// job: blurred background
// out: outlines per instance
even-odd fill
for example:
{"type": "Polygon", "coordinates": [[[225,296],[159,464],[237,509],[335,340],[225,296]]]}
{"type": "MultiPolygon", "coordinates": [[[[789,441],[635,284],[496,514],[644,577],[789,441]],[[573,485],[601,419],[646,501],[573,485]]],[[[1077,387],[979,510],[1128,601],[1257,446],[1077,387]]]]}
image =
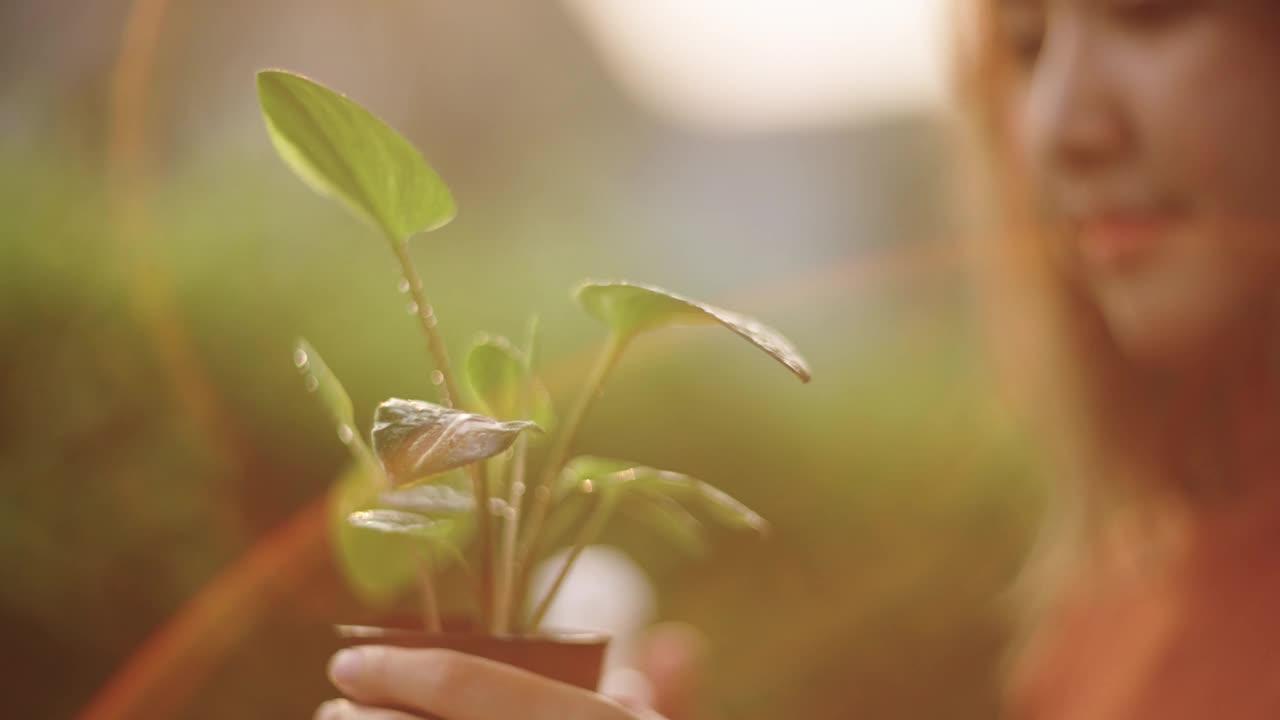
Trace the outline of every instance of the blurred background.
{"type": "Polygon", "coordinates": [[[688,558],[621,523],[605,539],[629,552],[655,582],[657,615],[699,626],[711,646],[706,705],[726,718],[990,718],[997,712],[1008,584],[1026,550],[1042,493],[1018,430],[996,403],[963,247],[973,228],[947,87],[951,9],[945,0],[445,2],[441,0],[8,1],[0,3],[0,402],[0,716],[32,718],[302,718],[332,692],[323,676],[332,625],[369,611],[343,580],[329,542],[324,497],[346,463],[345,451],[290,363],[294,338],[306,335],[349,389],[362,419],[386,396],[432,397],[421,340],[396,288],[398,272],[382,241],[337,205],[314,196],[274,157],[257,106],[252,73],[274,66],[305,73],[363,102],[414,141],[453,188],[461,213],[451,226],[415,241],[414,252],[455,357],[479,329],[519,339],[530,313],[543,320],[543,372],[563,412],[604,333],[569,297],[580,279],[621,277],[655,284],[754,316],[788,334],[812,361],[816,379],[805,387],[726,332],[675,329],[645,338],[623,362],[576,448],[690,472],[745,500],[774,524],[770,541],[717,535],[711,554],[688,558]]]}

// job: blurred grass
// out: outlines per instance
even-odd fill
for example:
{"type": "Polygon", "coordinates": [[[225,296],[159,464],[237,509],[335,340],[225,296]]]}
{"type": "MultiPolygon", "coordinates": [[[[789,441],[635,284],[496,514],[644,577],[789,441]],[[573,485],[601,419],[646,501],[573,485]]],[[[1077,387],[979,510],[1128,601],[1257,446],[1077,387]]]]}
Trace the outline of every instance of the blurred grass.
{"type": "MultiPolygon", "coordinates": [[[[152,232],[137,248],[172,278],[179,310],[235,442],[235,458],[212,446],[185,414],[135,317],[126,285],[131,256],[109,239],[102,178],[90,158],[39,142],[0,146],[0,471],[0,614],[13,658],[0,686],[15,717],[69,717],[149,631],[292,511],[323,493],[346,459],[323,413],[305,393],[289,358],[294,337],[308,336],[347,386],[362,419],[386,396],[429,397],[424,351],[398,292],[392,258],[378,237],[253,153],[226,153],[192,162],[151,190],[152,232]],[[55,668],[65,683],[54,693],[44,675],[55,668]]],[[[708,559],[686,560],[622,524],[607,539],[626,546],[658,580],[663,615],[690,620],[707,631],[713,647],[713,701],[731,718],[986,718],[996,715],[1004,588],[1027,544],[1040,494],[1018,436],[988,398],[964,285],[953,271],[861,282],[852,256],[847,273],[819,263],[810,277],[783,276],[704,298],[756,316],[789,334],[814,364],[816,381],[806,388],[725,332],[684,330],[647,338],[625,360],[577,447],[689,472],[723,487],[768,517],[777,531],[768,543],[722,535],[708,559]]],[[[561,409],[569,402],[586,356],[603,333],[568,297],[581,278],[626,275],[621,252],[596,215],[554,226],[528,225],[524,200],[500,193],[467,198],[457,224],[417,241],[414,249],[455,358],[478,329],[519,337],[530,312],[543,318],[546,375],[561,409]]],[[[251,638],[202,681],[183,718],[304,716],[323,695],[324,625],[355,608],[331,569],[308,580],[308,593],[269,604],[251,638]]],[[[671,288],[698,297],[700,287],[671,288]]]]}

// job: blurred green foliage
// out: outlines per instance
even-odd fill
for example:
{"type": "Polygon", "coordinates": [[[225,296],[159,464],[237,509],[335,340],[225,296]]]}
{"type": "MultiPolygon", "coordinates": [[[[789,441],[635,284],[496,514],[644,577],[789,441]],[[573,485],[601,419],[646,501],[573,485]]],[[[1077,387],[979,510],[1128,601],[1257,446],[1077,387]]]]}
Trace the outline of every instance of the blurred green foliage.
{"type": "MultiPolygon", "coordinates": [[[[784,329],[807,353],[817,379],[805,388],[725,334],[674,330],[646,338],[622,363],[584,428],[577,451],[684,470],[732,493],[771,521],[771,541],[718,534],[715,552],[691,559],[623,518],[603,538],[627,547],[658,582],[662,614],[703,627],[713,647],[711,700],[731,718],[988,718],[995,715],[1005,616],[1002,593],[1026,547],[1040,497],[1022,441],[990,400],[963,278],[952,272],[858,282],[856,248],[846,275],[818,262],[804,275],[710,269],[712,292],[651,274],[668,261],[637,248],[634,226],[615,233],[606,213],[566,223],[531,224],[527,198],[505,191],[460,193],[460,220],[413,247],[450,346],[465,348],[475,327],[518,339],[531,312],[543,318],[542,375],[560,408],[568,404],[602,330],[566,293],[583,277],[635,276],[734,307],[784,329]]],[[[196,157],[149,187],[147,233],[121,241],[113,235],[100,160],[53,141],[0,144],[0,577],[0,613],[11,656],[1,690],[14,717],[69,717],[154,628],[299,507],[323,495],[348,460],[329,420],[303,389],[291,360],[294,337],[310,338],[346,385],[362,424],[385,396],[431,397],[423,346],[396,286],[399,276],[390,254],[368,251],[368,231],[339,208],[318,202],[259,148],[196,157]],[[221,424],[216,438],[193,419],[139,314],[138,278],[171,288],[175,314],[221,424]]],[[[330,622],[354,619],[361,611],[332,564],[308,576],[296,595],[263,598],[248,636],[199,676],[180,718],[305,716],[330,691],[322,675],[330,622]]],[[[566,187],[590,187],[580,168],[562,159],[566,187]]]]}

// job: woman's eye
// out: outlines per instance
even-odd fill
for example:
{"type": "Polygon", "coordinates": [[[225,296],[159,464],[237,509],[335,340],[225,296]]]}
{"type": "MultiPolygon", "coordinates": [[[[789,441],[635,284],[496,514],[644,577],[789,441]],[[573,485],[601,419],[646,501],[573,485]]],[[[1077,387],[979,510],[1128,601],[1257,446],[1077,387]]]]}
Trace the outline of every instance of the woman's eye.
{"type": "Polygon", "coordinates": [[[1177,18],[1185,12],[1194,4],[1192,0],[1114,0],[1110,10],[1119,20],[1140,28],[1156,28],[1164,25],[1177,18]]]}
{"type": "Polygon", "coordinates": [[[1010,36],[1009,41],[1010,47],[1017,63],[1024,68],[1028,68],[1034,65],[1040,54],[1043,43],[1043,32],[1024,32],[1010,36]]]}
{"type": "Polygon", "coordinates": [[[1040,54],[1044,42],[1045,30],[1044,20],[1041,13],[1029,10],[1014,12],[1007,12],[1001,21],[1003,34],[1006,45],[1019,66],[1026,69],[1034,65],[1040,54]]]}

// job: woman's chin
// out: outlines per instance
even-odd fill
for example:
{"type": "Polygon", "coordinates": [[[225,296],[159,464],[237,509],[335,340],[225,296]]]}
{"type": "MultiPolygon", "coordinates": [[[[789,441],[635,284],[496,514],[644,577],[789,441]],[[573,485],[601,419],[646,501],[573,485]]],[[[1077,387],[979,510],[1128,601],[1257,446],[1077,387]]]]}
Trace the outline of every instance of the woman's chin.
{"type": "Polygon", "coordinates": [[[1230,328],[1238,324],[1232,318],[1245,313],[1231,312],[1232,304],[1224,297],[1212,298],[1202,294],[1199,302],[1185,302],[1197,296],[1189,295],[1174,296],[1131,292],[1127,293],[1112,293],[1100,298],[1100,308],[1111,335],[1119,350],[1135,367],[1156,370],[1191,370],[1229,349],[1230,328]]]}
{"type": "Polygon", "coordinates": [[[1206,339],[1206,334],[1195,332],[1185,326],[1153,327],[1149,324],[1131,325],[1125,321],[1111,323],[1113,337],[1123,356],[1135,367],[1156,370],[1170,370],[1194,366],[1212,350],[1212,343],[1206,339]]]}

